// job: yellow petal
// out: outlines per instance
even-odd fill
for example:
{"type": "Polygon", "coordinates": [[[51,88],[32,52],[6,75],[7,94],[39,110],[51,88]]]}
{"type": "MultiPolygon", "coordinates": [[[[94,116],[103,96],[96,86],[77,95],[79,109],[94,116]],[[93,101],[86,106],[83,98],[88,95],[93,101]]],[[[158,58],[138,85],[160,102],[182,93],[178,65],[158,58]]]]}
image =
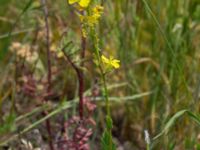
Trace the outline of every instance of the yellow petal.
{"type": "Polygon", "coordinates": [[[103,55],[101,56],[102,62],[109,64],[109,59],[107,58],[103,55]]]}
{"type": "Polygon", "coordinates": [[[79,2],[81,0],[68,0],[68,2],[69,4],[73,4],[79,2]]]}
{"type": "Polygon", "coordinates": [[[79,3],[80,6],[84,8],[87,8],[91,0],[80,0],[79,3]]]}
{"type": "Polygon", "coordinates": [[[120,63],[119,65],[120,61],[115,59],[116,60],[112,60],[111,65],[116,69],[120,67],[120,63]]]}

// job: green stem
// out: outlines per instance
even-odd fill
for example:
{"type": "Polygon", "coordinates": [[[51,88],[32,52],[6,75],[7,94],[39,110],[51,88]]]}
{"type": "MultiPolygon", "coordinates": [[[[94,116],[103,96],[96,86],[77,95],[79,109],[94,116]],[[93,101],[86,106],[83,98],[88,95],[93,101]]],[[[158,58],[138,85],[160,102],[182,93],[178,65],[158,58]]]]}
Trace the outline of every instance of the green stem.
{"type": "Polygon", "coordinates": [[[147,144],[146,150],[150,150],[150,146],[151,145],[147,144]]]}
{"type": "Polygon", "coordinates": [[[97,58],[98,64],[99,70],[100,68],[100,73],[101,79],[103,83],[103,95],[106,101],[106,130],[108,131],[110,139],[109,137],[109,150],[112,150],[113,145],[112,138],[112,128],[108,125],[107,121],[108,117],[111,118],[110,107],[109,101],[109,97],[108,90],[106,82],[106,75],[102,66],[101,56],[100,55],[100,51],[98,37],[95,31],[94,32],[95,43],[94,41],[95,49],[95,53],[97,58]]]}
{"type": "Polygon", "coordinates": [[[106,101],[106,112],[109,117],[110,115],[110,107],[108,95],[108,90],[106,82],[106,77],[104,73],[102,74],[101,75],[101,79],[102,77],[104,91],[104,95],[103,95],[106,101]]]}
{"type": "Polygon", "coordinates": [[[109,117],[110,115],[109,100],[108,95],[108,91],[106,83],[106,76],[104,72],[102,67],[102,63],[99,50],[99,45],[98,38],[95,31],[94,30],[95,46],[95,53],[97,58],[98,64],[99,70],[100,68],[100,73],[101,79],[103,82],[103,86],[104,92],[103,90],[103,95],[106,101],[106,112],[109,117]]]}

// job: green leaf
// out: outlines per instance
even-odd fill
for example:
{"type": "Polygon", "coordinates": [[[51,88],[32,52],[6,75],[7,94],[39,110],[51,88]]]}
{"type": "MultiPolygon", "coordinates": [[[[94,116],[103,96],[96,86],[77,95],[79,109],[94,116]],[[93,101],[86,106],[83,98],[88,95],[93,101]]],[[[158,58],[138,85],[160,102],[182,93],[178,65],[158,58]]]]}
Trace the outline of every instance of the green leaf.
{"type": "Polygon", "coordinates": [[[196,146],[196,150],[200,150],[200,144],[197,144],[196,146]]]}
{"type": "Polygon", "coordinates": [[[164,134],[167,134],[172,126],[175,124],[176,120],[183,116],[185,114],[186,114],[192,119],[199,125],[200,125],[200,116],[198,115],[193,114],[191,111],[187,110],[182,110],[173,115],[165,125],[163,130],[156,136],[152,139],[155,140],[157,139],[164,134]]]}
{"type": "Polygon", "coordinates": [[[107,128],[111,130],[113,126],[112,118],[110,116],[106,116],[106,124],[107,128]]]}
{"type": "Polygon", "coordinates": [[[5,121],[1,127],[0,125],[0,133],[2,134],[7,132],[14,131],[16,127],[15,124],[16,114],[14,113],[9,114],[7,117],[6,115],[5,121]]]}
{"type": "Polygon", "coordinates": [[[101,141],[102,145],[102,150],[116,150],[116,147],[112,140],[112,136],[110,132],[109,133],[108,129],[105,129],[105,130],[102,137],[101,141]]]}

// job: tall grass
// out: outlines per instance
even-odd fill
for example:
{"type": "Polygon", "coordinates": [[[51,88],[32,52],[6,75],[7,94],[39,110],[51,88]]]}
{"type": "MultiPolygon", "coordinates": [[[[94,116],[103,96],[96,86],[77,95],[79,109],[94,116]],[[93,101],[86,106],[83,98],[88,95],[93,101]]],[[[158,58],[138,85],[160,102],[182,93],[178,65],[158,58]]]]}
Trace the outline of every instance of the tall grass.
{"type": "MultiPolygon", "coordinates": [[[[145,147],[143,132],[147,128],[151,137],[150,149],[198,149],[200,146],[198,137],[200,133],[199,118],[199,65],[200,33],[200,4],[199,0],[150,0],[116,0],[114,1],[104,1],[105,10],[98,29],[100,41],[99,42],[100,46],[105,53],[111,54],[121,60],[122,67],[118,70],[108,76],[108,85],[125,83],[125,85],[109,89],[110,97],[116,100],[111,101],[113,124],[114,122],[113,135],[118,144],[124,146],[126,142],[131,143],[131,147],[137,149],[141,149],[145,147]],[[134,95],[141,95],[135,100],[134,95]],[[146,91],[150,94],[143,95],[146,91]],[[191,119],[195,120],[193,123],[191,119]]],[[[2,131],[2,138],[0,135],[0,143],[7,140],[7,135],[14,132],[18,126],[14,120],[24,115],[24,111],[22,107],[16,108],[15,104],[26,105],[28,100],[21,100],[22,96],[16,90],[14,76],[19,77],[21,73],[18,69],[15,75],[15,70],[13,66],[15,63],[15,56],[9,49],[12,43],[17,41],[23,44],[32,44],[38,31],[39,36],[35,43],[39,57],[39,68],[41,69],[36,70],[39,77],[46,73],[45,53],[43,35],[42,31],[44,26],[43,17],[40,4],[35,1],[30,1],[22,0],[19,2],[12,0],[7,1],[3,0],[0,3],[0,63],[1,67],[0,74],[2,81],[0,81],[0,121],[0,131],[2,131]],[[9,114],[8,109],[14,112],[9,114]]],[[[81,43],[78,34],[80,34],[79,27],[80,23],[74,18],[75,14],[65,0],[60,1],[48,1],[52,49],[58,49],[62,46],[61,37],[64,32],[67,32],[64,43],[74,41],[70,50],[75,55],[78,50],[77,46],[81,43]]],[[[75,75],[69,65],[66,72],[63,71],[66,66],[59,60],[53,60],[53,66],[60,70],[59,75],[59,79],[55,79],[53,89],[59,92],[60,98],[52,104],[58,104],[59,99],[75,99],[77,95],[77,84],[75,75]]],[[[75,102],[65,103],[49,109],[52,111],[46,117],[36,120],[35,116],[39,110],[32,114],[25,117],[31,124],[22,130],[23,134],[32,128],[36,128],[49,117],[55,118],[53,114],[58,114],[65,109],[77,104],[75,102]]],[[[91,78],[97,74],[90,61],[92,57],[91,50],[93,48],[92,39],[90,39],[86,49],[91,52],[86,53],[86,57],[85,66],[91,71],[86,71],[85,79],[86,81],[85,89],[90,89],[96,80],[91,78]]],[[[95,143],[100,138],[99,133],[104,126],[102,119],[105,111],[104,102],[100,100],[98,110],[95,115],[97,123],[99,122],[97,131],[91,143],[95,143]]],[[[35,112],[35,108],[30,107],[32,111],[26,109],[26,113],[35,112]]],[[[35,104],[34,100],[31,100],[31,106],[35,104]]],[[[95,144],[92,144],[96,149],[95,144]]]]}

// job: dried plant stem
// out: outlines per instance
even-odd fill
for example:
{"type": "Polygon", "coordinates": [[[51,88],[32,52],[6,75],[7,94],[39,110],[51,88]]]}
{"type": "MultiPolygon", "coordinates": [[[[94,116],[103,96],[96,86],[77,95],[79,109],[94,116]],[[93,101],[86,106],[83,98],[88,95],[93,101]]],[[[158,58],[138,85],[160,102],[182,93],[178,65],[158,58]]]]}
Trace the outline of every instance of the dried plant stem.
{"type": "MultiPolygon", "coordinates": [[[[62,53],[63,51],[65,57],[64,57],[66,61],[70,64],[75,71],[77,75],[79,83],[79,113],[80,119],[83,119],[83,105],[84,89],[84,77],[83,70],[81,68],[84,67],[84,61],[83,63],[82,61],[80,66],[82,67],[80,68],[73,63],[73,62],[70,58],[66,53],[65,50],[64,52],[65,46],[62,50],[62,53]]],[[[82,37],[82,47],[81,58],[84,59],[85,57],[85,51],[86,43],[86,39],[82,37]]]]}
{"type": "MultiPolygon", "coordinates": [[[[48,15],[48,10],[46,2],[46,0],[41,0],[41,3],[43,7],[43,9],[45,21],[46,38],[46,49],[47,57],[48,73],[47,78],[48,84],[47,89],[47,93],[50,93],[51,89],[51,78],[52,74],[51,69],[51,64],[50,47],[50,39],[49,32],[48,15]]],[[[50,121],[48,118],[46,121],[46,127],[48,132],[49,138],[49,146],[50,150],[54,150],[54,148],[52,138],[52,131],[50,121]]],[[[45,117],[46,116],[48,115],[48,111],[44,111],[43,113],[45,117]]],[[[43,101],[46,103],[46,100],[43,101]]]]}
{"type": "Polygon", "coordinates": [[[65,58],[65,61],[66,59],[68,63],[69,62],[72,67],[76,72],[78,78],[79,84],[79,91],[78,89],[79,93],[79,115],[81,120],[83,119],[84,113],[83,103],[84,95],[84,74],[83,70],[84,66],[85,53],[86,49],[86,39],[82,33],[81,38],[81,55],[80,53],[81,60],[80,67],[76,66],[70,58],[66,53],[64,50],[65,50],[65,46],[62,50],[64,54],[65,58]]]}
{"type": "Polygon", "coordinates": [[[82,34],[81,48],[82,46],[81,57],[82,61],[81,62],[81,66],[79,80],[79,114],[81,119],[83,119],[83,102],[84,86],[84,73],[82,69],[84,66],[85,51],[86,49],[86,39],[82,34]]]}
{"type": "Polygon", "coordinates": [[[41,0],[42,2],[44,13],[45,18],[45,22],[46,38],[46,50],[47,56],[48,72],[48,78],[47,76],[48,82],[48,89],[47,87],[48,92],[50,91],[51,87],[51,75],[52,77],[51,72],[51,63],[50,48],[50,41],[49,30],[48,15],[48,10],[46,2],[46,0],[41,0]]]}

